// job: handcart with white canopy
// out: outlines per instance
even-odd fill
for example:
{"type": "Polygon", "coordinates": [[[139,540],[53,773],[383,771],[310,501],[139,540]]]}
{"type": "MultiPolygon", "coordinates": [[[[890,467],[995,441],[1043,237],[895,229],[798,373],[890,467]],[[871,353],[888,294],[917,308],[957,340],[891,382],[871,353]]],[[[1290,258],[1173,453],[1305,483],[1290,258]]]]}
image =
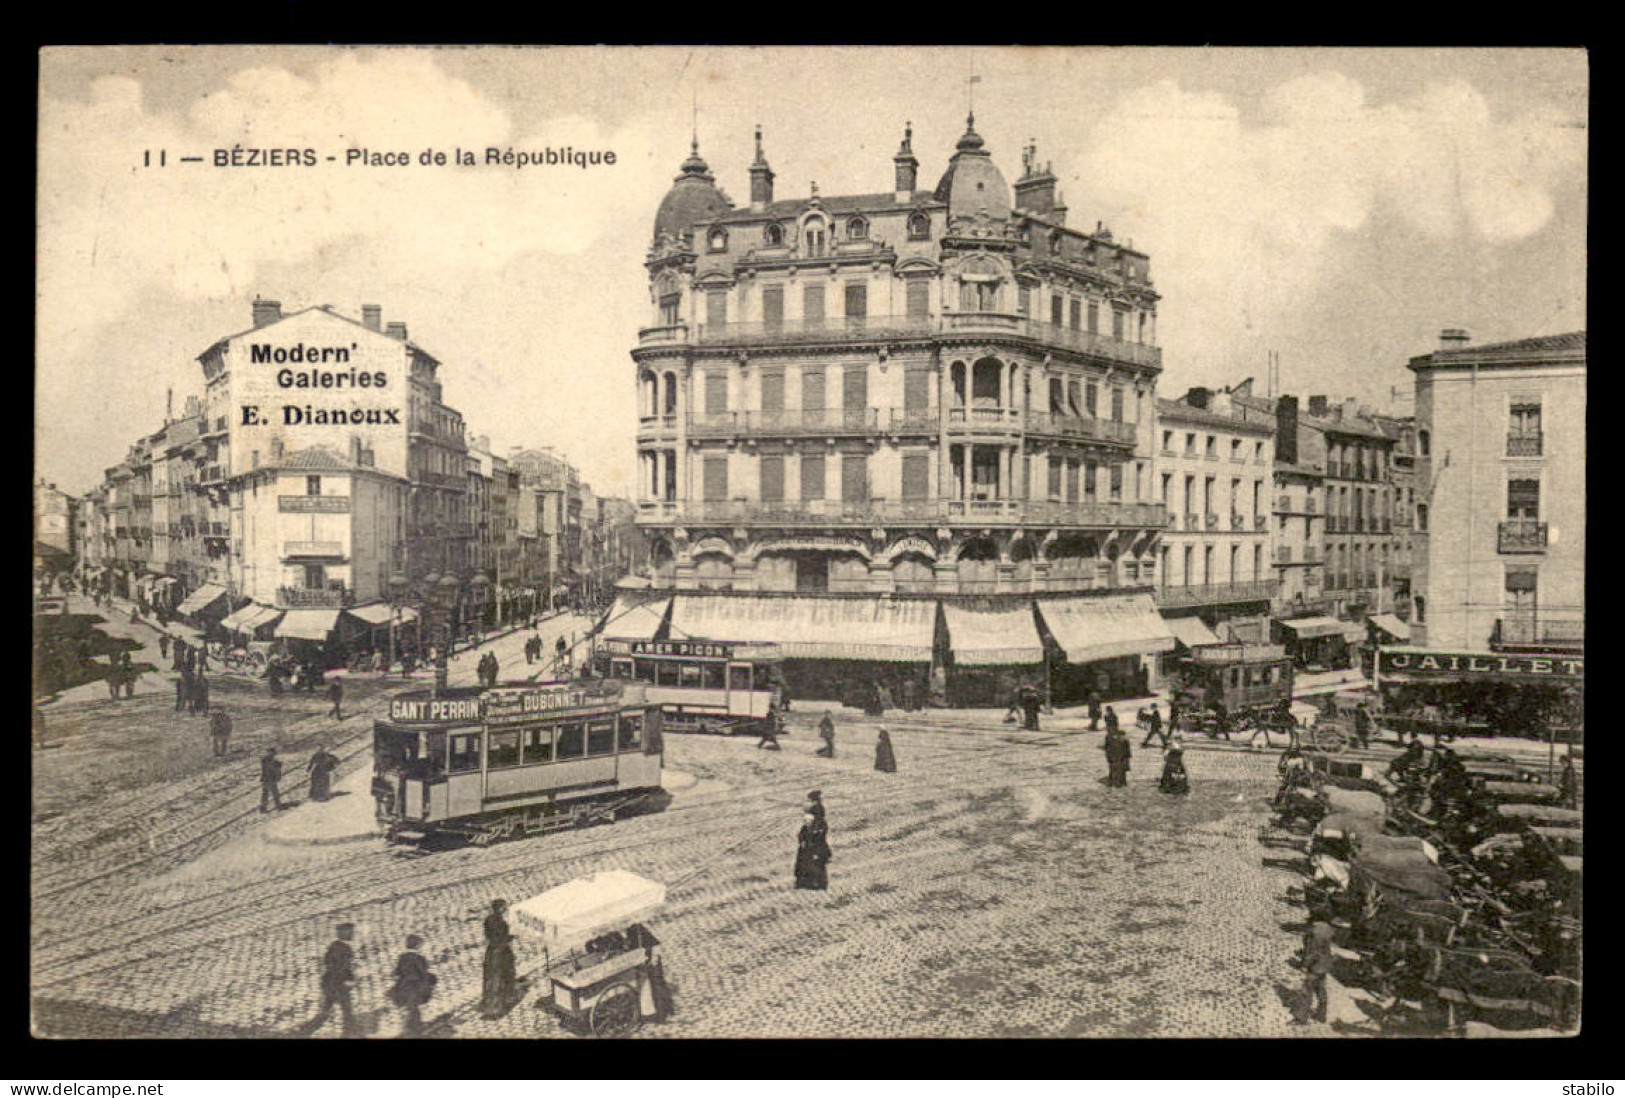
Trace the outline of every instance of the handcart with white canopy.
{"type": "Polygon", "coordinates": [[[600,1037],[626,1035],[639,1027],[645,1019],[663,1014],[665,988],[663,969],[657,950],[659,943],[642,921],[664,906],[667,888],[661,884],[626,871],[607,871],[568,882],[517,904],[512,910],[516,932],[541,943],[544,951],[543,981],[545,1005],[568,1025],[600,1037]]]}

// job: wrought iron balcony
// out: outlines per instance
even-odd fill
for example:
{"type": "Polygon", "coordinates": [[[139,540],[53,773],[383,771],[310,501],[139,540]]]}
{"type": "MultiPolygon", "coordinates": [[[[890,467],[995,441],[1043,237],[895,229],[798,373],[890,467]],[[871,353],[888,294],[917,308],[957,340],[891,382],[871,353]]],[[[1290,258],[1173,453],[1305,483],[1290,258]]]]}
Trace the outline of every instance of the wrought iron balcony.
{"type": "Polygon", "coordinates": [[[1558,649],[1584,648],[1584,618],[1562,618],[1552,619],[1521,616],[1497,619],[1496,626],[1491,638],[1491,646],[1529,646],[1558,649]]]}
{"type": "Polygon", "coordinates": [[[1021,413],[1019,409],[990,405],[949,408],[947,415],[949,431],[985,431],[999,433],[1017,433],[1021,426],[1021,413]]]}
{"type": "Polygon", "coordinates": [[[996,525],[1023,524],[1087,528],[1162,528],[1168,521],[1167,509],[1156,503],[1026,501],[1010,499],[980,500],[944,499],[900,500],[871,499],[854,501],[821,500],[799,501],[724,500],[720,501],[645,501],[639,504],[639,519],[646,523],[675,522],[747,523],[757,525],[813,526],[841,524],[946,523],[956,525],[986,523],[996,525]]]}
{"type": "Polygon", "coordinates": [[[1029,412],[1026,417],[1026,431],[1032,434],[1109,442],[1132,446],[1136,440],[1136,424],[1090,417],[1071,416],[1054,413],[1029,412]]]}
{"type": "Polygon", "coordinates": [[[1154,599],[1159,606],[1172,608],[1235,602],[1272,601],[1278,594],[1279,582],[1275,580],[1256,580],[1240,582],[1160,587],[1156,589],[1154,599]]]}
{"type": "Polygon", "coordinates": [[[683,323],[639,329],[639,346],[649,346],[665,344],[684,344],[688,342],[688,326],[683,323]]]}
{"type": "Polygon", "coordinates": [[[1503,554],[1518,553],[1537,553],[1546,551],[1548,540],[1548,523],[1529,520],[1509,520],[1500,523],[1498,531],[1498,551],[1503,554]]]}
{"type": "Polygon", "coordinates": [[[319,589],[305,588],[279,587],[277,593],[277,602],[279,606],[289,608],[341,608],[353,605],[355,596],[352,589],[340,587],[319,589]]]}
{"type": "Polygon", "coordinates": [[[1539,457],[1543,455],[1543,432],[1539,429],[1509,432],[1507,438],[1506,457],[1539,457]]]}

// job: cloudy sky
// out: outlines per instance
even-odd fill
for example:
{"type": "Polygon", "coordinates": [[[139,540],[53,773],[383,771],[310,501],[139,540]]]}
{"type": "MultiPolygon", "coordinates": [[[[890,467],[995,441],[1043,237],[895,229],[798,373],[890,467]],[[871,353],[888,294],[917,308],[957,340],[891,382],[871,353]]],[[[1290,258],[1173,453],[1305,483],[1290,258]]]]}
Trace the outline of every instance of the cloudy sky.
{"type": "Polygon", "coordinates": [[[355,317],[371,302],[441,360],[446,399],[497,446],[552,444],[572,457],[599,493],[632,495],[635,394],[629,350],[649,318],[643,261],[656,207],[687,152],[696,101],[701,152],[735,201],[747,199],[753,125],[761,123],[779,197],[887,190],[903,124],[912,121],[923,186],[934,185],[963,127],[972,70],[977,129],[1012,182],[1029,138],[1054,165],[1075,226],[1102,222],[1152,256],[1167,395],[1264,374],[1269,350],[1280,352],[1282,392],[1352,394],[1386,409],[1392,386],[1408,393],[1407,357],[1433,349],[1440,327],[1466,327],[1479,342],[1584,328],[1589,79],[1585,54],[1576,51],[1374,50],[331,49],[312,48],[102,48],[48,51],[42,57],[39,174],[37,472],[74,492],[91,488],[137,436],[161,426],[166,396],[202,392],[196,356],[220,336],[246,328],[256,293],[292,310],[323,303],[355,317]],[[313,168],[217,168],[176,159],[233,147],[313,149],[341,160],[313,168]],[[485,167],[485,147],[614,150],[614,167],[485,167]],[[480,167],[347,168],[350,147],[381,151],[479,149],[480,167]],[[143,168],[144,151],[168,150],[167,168],[143,168]]]}

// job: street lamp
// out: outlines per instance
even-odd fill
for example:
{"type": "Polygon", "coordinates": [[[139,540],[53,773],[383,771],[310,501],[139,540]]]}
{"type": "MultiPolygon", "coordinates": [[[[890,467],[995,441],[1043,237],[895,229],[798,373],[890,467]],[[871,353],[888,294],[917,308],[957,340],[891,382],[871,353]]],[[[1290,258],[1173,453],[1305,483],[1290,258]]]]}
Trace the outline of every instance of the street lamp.
{"type": "Polygon", "coordinates": [[[385,675],[394,665],[397,653],[396,633],[401,604],[407,593],[410,578],[402,572],[395,572],[386,580],[389,592],[390,614],[388,641],[388,662],[385,675]]]}

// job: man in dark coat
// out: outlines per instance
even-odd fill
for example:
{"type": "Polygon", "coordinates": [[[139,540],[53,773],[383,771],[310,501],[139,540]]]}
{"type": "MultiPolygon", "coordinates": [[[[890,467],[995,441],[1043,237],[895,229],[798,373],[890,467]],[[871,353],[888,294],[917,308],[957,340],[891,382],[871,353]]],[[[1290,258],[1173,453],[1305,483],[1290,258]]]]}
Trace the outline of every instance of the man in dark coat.
{"type": "Polygon", "coordinates": [[[1101,696],[1098,690],[1091,688],[1087,696],[1088,711],[1090,719],[1089,731],[1098,731],[1102,712],[1101,696]]]}
{"type": "Polygon", "coordinates": [[[1354,726],[1355,738],[1362,749],[1368,747],[1373,729],[1373,722],[1370,715],[1368,702],[1361,702],[1355,710],[1354,719],[1354,726]]]}
{"type": "Polygon", "coordinates": [[[1023,730],[1039,730],[1039,715],[1041,704],[1041,696],[1036,688],[1030,683],[1023,683],[1018,692],[1018,701],[1023,714],[1023,730]]]}
{"type": "Polygon", "coordinates": [[[809,803],[805,811],[809,814],[814,816],[822,822],[826,819],[826,811],[821,799],[821,791],[814,790],[808,793],[809,803]]]}
{"type": "Polygon", "coordinates": [[[270,811],[267,804],[273,804],[276,810],[280,810],[284,807],[281,801],[278,785],[282,775],[282,766],[276,756],[274,747],[268,747],[260,762],[261,774],[260,778],[262,793],[260,808],[261,814],[270,811]]]}
{"type": "Polygon", "coordinates": [[[322,997],[320,1010],[306,1029],[313,1034],[325,1023],[336,1004],[341,1012],[343,1037],[358,1036],[352,1000],[352,988],[355,982],[354,965],[354,951],[351,945],[354,929],[352,924],[342,923],[336,929],[336,938],[328,947],[324,955],[320,985],[322,997]]]}
{"type": "Polygon", "coordinates": [[[1558,799],[1560,804],[1571,809],[1577,809],[1579,788],[1578,779],[1571,754],[1564,754],[1562,768],[1558,780],[1558,799]]]}
{"type": "Polygon", "coordinates": [[[209,688],[207,678],[200,672],[195,675],[192,685],[192,700],[191,712],[198,714],[207,714],[209,710],[209,688]]]}
{"type": "Polygon", "coordinates": [[[216,709],[210,719],[210,731],[213,755],[218,757],[227,755],[229,748],[229,740],[232,730],[232,719],[224,709],[216,709]]]}
{"type": "Polygon", "coordinates": [[[901,685],[902,706],[905,711],[912,712],[918,710],[918,683],[912,675],[904,679],[901,685]]]}
{"type": "Polygon", "coordinates": [[[797,889],[824,890],[828,887],[827,866],[831,853],[827,840],[827,826],[822,818],[808,812],[798,836],[798,848],[794,867],[795,885],[797,889]]]}
{"type": "Polygon", "coordinates": [[[770,704],[768,715],[763,724],[757,748],[767,748],[773,750],[782,750],[777,738],[783,727],[783,716],[775,705],[770,704]]]}
{"type": "Polygon", "coordinates": [[[175,681],[175,712],[182,712],[187,706],[190,700],[191,692],[190,673],[183,669],[175,681]]]}
{"type": "Polygon", "coordinates": [[[1128,738],[1119,730],[1107,734],[1103,746],[1109,769],[1107,783],[1109,787],[1126,787],[1127,776],[1131,763],[1132,749],[1128,738]]]}
{"type": "Polygon", "coordinates": [[[168,658],[169,652],[169,645],[171,639],[168,634],[160,633],[158,640],[161,658],[168,658]]]}
{"type": "Polygon", "coordinates": [[[1111,706],[1106,706],[1104,712],[1104,721],[1108,735],[1112,735],[1120,732],[1120,724],[1114,710],[1111,706]]]}
{"type": "Polygon", "coordinates": [[[342,681],[335,677],[328,688],[328,697],[332,704],[329,716],[335,720],[343,720],[342,710],[343,688],[342,681]]]}
{"type": "Polygon", "coordinates": [[[878,731],[876,749],[875,770],[887,773],[895,773],[897,768],[894,750],[888,731],[883,728],[878,731]]]}
{"type": "Polygon", "coordinates": [[[489,685],[495,687],[497,684],[500,666],[499,661],[494,652],[488,653],[489,665],[489,685]]]}
{"type": "Polygon", "coordinates": [[[1178,731],[1182,708],[1182,698],[1176,693],[1170,701],[1170,710],[1167,728],[1169,736],[1178,731]]]}
{"type": "Polygon", "coordinates": [[[398,957],[393,974],[394,982],[389,992],[390,999],[403,1013],[401,1036],[407,1038],[421,1036],[423,1031],[421,1008],[431,999],[436,980],[420,950],[423,940],[413,933],[406,938],[406,950],[398,957]]]}
{"type": "Polygon", "coordinates": [[[1153,739],[1160,739],[1165,750],[1169,743],[1169,733],[1164,733],[1159,709],[1154,702],[1148,708],[1146,724],[1148,730],[1141,747],[1148,747],[1152,746],[1153,739]]]}
{"type": "Polygon", "coordinates": [[[492,900],[491,911],[484,923],[486,943],[484,960],[481,1011],[483,1017],[490,1019],[501,1017],[512,1005],[516,982],[515,960],[512,945],[513,935],[505,917],[506,901],[500,898],[492,900]]]}
{"type": "Polygon", "coordinates": [[[819,723],[819,735],[825,746],[819,749],[816,753],[819,757],[835,758],[835,734],[834,723],[830,712],[826,711],[819,723]]]}
{"type": "Polygon", "coordinates": [[[106,678],[110,699],[115,701],[119,700],[119,689],[122,677],[122,667],[115,658],[110,661],[106,674],[106,678]]]}
{"type": "Polygon", "coordinates": [[[309,796],[312,801],[325,802],[331,799],[331,783],[332,775],[339,763],[338,758],[326,750],[324,746],[318,746],[307,766],[309,777],[309,796]]]}

